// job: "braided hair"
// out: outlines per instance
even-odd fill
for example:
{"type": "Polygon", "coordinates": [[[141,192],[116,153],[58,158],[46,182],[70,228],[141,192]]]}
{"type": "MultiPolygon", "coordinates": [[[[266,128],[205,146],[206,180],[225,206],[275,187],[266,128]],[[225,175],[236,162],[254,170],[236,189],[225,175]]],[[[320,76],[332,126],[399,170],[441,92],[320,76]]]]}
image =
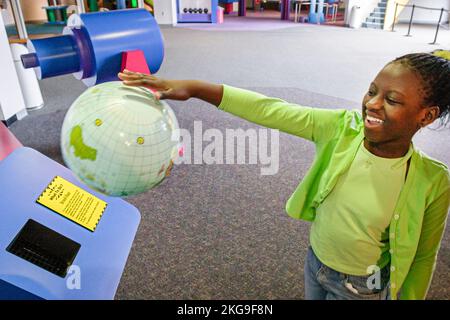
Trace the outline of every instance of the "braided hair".
{"type": "Polygon", "coordinates": [[[418,53],[408,54],[397,58],[390,63],[400,63],[419,75],[423,83],[424,95],[424,104],[428,106],[438,106],[440,111],[439,117],[442,125],[444,126],[449,123],[450,105],[450,51],[438,50],[431,53],[418,53]]]}

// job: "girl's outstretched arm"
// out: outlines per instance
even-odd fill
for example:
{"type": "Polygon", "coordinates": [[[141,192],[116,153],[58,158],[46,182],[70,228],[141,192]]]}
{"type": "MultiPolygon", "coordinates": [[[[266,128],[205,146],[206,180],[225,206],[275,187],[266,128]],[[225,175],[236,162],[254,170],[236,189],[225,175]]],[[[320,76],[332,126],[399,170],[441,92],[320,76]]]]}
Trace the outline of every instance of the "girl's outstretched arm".
{"type": "Polygon", "coordinates": [[[203,100],[216,106],[219,106],[221,102],[223,94],[223,86],[221,85],[211,83],[197,80],[167,80],[150,75],[132,72],[125,70],[123,73],[119,73],[119,77],[126,85],[147,87],[155,92],[155,97],[159,99],[186,100],[193,98],[197,98],[203,100]]]}
{"type": "Polygon", "coordinates": [[[156,99],[186,100],[192,98],[198,98],[214,105],[222,110],[249,121],[266,127],[276,129],[318,143],[332,138],[339,127],[338,123],[342,123],[348,112],[344,110],[333,110],[304,107],[275,98],[268,97],[252,91],[196,80],[168,80],[149,75],[125,71],[117,75],[126,85],[146,87],[154,91],[156,99]]]}

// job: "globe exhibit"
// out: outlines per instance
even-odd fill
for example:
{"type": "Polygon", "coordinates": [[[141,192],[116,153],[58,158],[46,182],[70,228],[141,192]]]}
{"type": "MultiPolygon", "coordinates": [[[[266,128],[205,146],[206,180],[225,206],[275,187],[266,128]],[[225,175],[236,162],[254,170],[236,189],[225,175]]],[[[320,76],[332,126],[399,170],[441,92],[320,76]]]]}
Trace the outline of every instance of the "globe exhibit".
{"type": "Polygon", "coordinates": [[[145,88],[127,86],[117,80],[100,84],[88,89],[75,100],[66,114],[61,131],[61,150],[64,162],[74,173],[79,179],[94,189],[108,195],[124,197],[141,193],[146,191],[160,183],[169,173],[174,160],[178,154],[179,134],[179,127],[177,119],[173,111],[167,103],[156,99],[151,91],[145,88]]]}

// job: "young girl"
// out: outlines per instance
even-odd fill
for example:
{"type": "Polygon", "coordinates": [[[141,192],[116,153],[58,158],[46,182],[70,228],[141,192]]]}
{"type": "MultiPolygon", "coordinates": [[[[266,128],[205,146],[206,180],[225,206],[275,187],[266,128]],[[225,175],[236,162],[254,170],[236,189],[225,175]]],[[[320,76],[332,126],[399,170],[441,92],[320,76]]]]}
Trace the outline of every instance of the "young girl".
{"type": "Polygon", "coordinates": [[[361,113],[347,110],[328,110],[299,106],[253,92],[232,87],[191,80],[165,80],[150,76],[125,71],[119,75],[126,85],[143,86],[156,90],[155,96],[160,99],[186,100],[195,97],[216,105],[220,109],[258,124],[311,140],[315,143],[317,155],[310,169],[288,201],[286,207],[288,214],[295,218],[311,221],[310,246],[305,265],[305,299],[425,299],[429,288],[446,222],[450,201],[450,180],[448,168],[443,164],[425,155],[411,143],[415,132],[439,119],[445,125],[448,119],[450,104],[450,61],[444,58],[441,51],[439,55],[425,53],[409,54],[391,61],[376,76],[363,99],[361,113]]]}

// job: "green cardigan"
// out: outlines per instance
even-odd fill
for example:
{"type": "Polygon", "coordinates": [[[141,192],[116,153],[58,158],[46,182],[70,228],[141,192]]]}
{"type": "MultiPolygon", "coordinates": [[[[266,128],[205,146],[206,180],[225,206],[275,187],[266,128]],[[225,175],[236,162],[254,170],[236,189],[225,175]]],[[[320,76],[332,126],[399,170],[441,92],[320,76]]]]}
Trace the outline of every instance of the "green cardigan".
{"type": "MultiPolygon", "coordinates": [[[[267,97],[257,93],[224,85],[224,93],[219,109],[260,125],[282,131],[314,142],[316,149],[316,156],[311,167],[286,204],[287,213],[293,218],[314,221],[317,208],[332,190],[341,174],[345,172],[353,160],[364,137],[364,124],[360,113],[356,111],[318,109],[291,104],[279,99],[267,97]]],[[[390,279],[391,295],[392,299],[425,299],[431,282],[441,241],[444,233],[450,201],[450,178],[448,168],[443,164],[429,157],[414,147],[407,178],[400,194],[390,225],[391,266],[390,279]]]]}

